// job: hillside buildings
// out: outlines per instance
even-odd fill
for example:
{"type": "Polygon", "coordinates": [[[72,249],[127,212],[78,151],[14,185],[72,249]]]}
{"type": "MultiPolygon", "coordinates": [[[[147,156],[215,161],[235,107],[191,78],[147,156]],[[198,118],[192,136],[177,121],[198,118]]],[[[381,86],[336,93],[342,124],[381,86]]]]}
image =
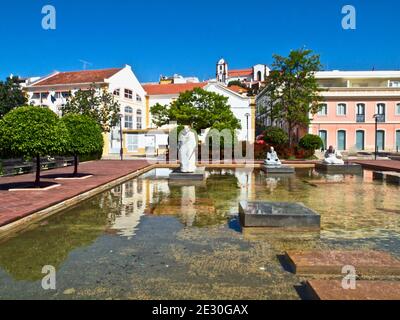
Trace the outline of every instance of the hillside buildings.
{"type": "MultiPolygon", "coordinates": [[[[27,94],[30,104],[47,106],[60,116],[68,98],[78,90],[86,90],[93,86],[98,90],[105,90],[112,93],[121,106],[122,132],[122,145],[124,154],[135,156],[158,155],[166,151],[168,144],[168,134],[171,127],[156,128],[152,120],[151,107],[158,103],[167,106],[179,97],[182,92],[199,88],[220,94],[227,97],[233,113],[240,121],[242,129],[237,132],[239,141],[255,142],[256,133],[256,121],[263,127],[271,125],[271,119],[267,117],[268,97],[265,91],[261,90],[257,97],[252,96],[254,86],[262,87],[269,74],[270,69],[265,65],[259,64],[247,69],[230,69],[226,60],[222,59],[216,63],[216,78],[202,82],[196,77],[185,77],[176,74],[169,77],[161,76],[158,83],[141,84],[129,65],[119,68],[70,72],[57,72],[42,78],[24,79],[21,85],[27,94]]],[[[325,147],[332,145],[342,151],[373,151],[375,147],[375,118],[378,122],[377,141],[379,151],[395,151],[400,149],[400,71],[324,71],[315,73],[320,86],[323,99],[320,112],[312,116],[310,127],[297,129],[299,137],[306,132],[319,135],[324,142],[325,147]]],[[[121,134],[119,125],[105,136],[106,143],[104,151],[105,155],[119,154],[121,147],[121,134]]],[[[284,126],[284,123],[274,123],[274,125],[284,126]]]]}

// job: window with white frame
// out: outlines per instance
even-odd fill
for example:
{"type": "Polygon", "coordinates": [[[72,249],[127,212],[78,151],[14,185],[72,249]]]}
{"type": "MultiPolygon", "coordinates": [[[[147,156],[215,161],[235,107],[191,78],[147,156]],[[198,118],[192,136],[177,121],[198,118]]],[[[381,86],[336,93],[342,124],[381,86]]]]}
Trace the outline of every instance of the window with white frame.
{"type": "Polygon", "coordinates": [[[61,93],[61,96],[65,99],[69,98],[70,96],[71,98],[71,92],[69,91],[65,91],[61,93]]]}
{"type": "Polygon", "coordinates": [[[345,116],[347,113],[347,105],[345,103],[341,103],[337,105],[337,115],[341,116],[345,116]]]}
{"type": "Polygon", "coordinates": [[[130,107],[126,107],[125,110],[125,128],[128,129],[133,129],[133,109],[130,107]]]}
{"type": "Polygon", "coordinates": [[[395,108],[395,113],[396,115],[400,115],[400,103],[397,103],[395,107],[396,109],[395,108]]]}
{"type": "Polygon", "coordinates": [[[124,97],[131,100],[133,99],[133,91],[128,89],[125,89],[124,92],[124,97]]]}
{"type": "Polygon", "coordinates": [[[137,114],[136,121],[137,129],[140,130],[142,129],[142,112],[141,110],[137,110],[137,114]]]}
{"type": "Polygon", "coordinates": [[[376,113],[380,115],[384,115],[385,113],[385,104],[383,103],[378,103],[376,109],[376,113]]]}
{"type": "Polygon", "coordinates": [[[328,112],[328,108],[327,104],[320,104],[319,106],[319,110],[318,115],[321,116],[326,116],[328,112]]]}
{"type": "Polygon", "coordinates": [[[115,89],[113,93],[114,96],[120,96],[120,89],[118,88],[119,89],[115,89]]]}
{"type": "Polygon", "coordinates": [[[137,94],[136,96],[136,100],[137,102],[141,102],[142,100],[141,96],[137,94]]]}
{"type": "Polygon", "coordinates": [[[138,141],[139,143],[138,135],[136,134],[127,134],[126,138],[126,147],[129,153],[130,152],[136,152],[138,149],[138,141]]]}
{"type": "Polygon", "coordinates": [[[365,105],[364,103],[360,103],[356,105],[356,114],[359,115],[365,115],[365,105]]]}

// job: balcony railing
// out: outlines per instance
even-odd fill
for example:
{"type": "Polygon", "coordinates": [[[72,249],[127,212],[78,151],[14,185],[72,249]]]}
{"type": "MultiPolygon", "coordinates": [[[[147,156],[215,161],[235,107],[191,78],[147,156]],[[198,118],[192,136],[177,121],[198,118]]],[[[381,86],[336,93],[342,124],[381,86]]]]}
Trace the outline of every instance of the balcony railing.
{"type": "Polygon", "coordinates": [[[357,115],[356,116],[356,122],[359,123],[364,123],[365,121],[365,115],[361,114],[357,115]]]}
{"type": "Polygon", "coordinates": [[[380,123],[384,123],[386,118],[385,115],[386,114],[379,114],[381,115],[377,115],[377,122],[380,123]]]}

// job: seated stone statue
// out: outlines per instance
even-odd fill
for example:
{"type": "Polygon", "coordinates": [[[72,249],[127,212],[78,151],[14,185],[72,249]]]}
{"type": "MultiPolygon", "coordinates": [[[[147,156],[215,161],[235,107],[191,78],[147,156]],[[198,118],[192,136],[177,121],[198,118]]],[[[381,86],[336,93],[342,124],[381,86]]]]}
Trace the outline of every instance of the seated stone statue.
{"type": "Polygon", "coordinates": [[[328,150],[325,153],[325,158],[323,161],[324,164],[333,165],[344,165],[344,161],[343,161],[341,153],[333,148],[333,146],[330,146],[328,150]]]}
{"type": "Polygon", "coordinates": [[[267,158],[264,162],[265,165],[270,166],[281,166],[282,164],[278,157],[277,153],[276,152],[272,146],[270,149],[270,152],[267,153],[267,158]]]}

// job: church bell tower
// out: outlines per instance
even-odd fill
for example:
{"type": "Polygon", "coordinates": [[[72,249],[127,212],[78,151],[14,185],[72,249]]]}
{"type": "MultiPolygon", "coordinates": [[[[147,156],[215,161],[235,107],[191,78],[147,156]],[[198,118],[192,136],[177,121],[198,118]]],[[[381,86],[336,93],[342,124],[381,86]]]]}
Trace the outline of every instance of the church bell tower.
{"type": "Polygon", "coordinates": [[[228,79],[228,66],[227,62],[223,59],[220,59],[218,63],[217,64],[217,69],[216,76],[217,82],[223,83],[226,84],[228,79]]]}

